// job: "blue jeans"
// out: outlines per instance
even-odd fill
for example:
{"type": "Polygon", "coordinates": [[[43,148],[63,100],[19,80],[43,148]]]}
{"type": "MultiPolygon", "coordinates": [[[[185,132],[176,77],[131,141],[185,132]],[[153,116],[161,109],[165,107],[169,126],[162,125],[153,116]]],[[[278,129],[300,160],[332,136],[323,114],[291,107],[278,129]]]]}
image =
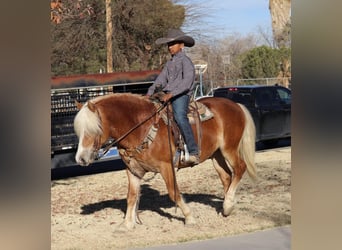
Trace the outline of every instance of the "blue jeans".
{"type": "Polygon", "coordinates": [[[198,155],[198,146],[195,141],[194,136],[189,120],[187,116],[189,105],[190,97],[187,95],[183,95],[179,96],[176,96],[175,99],[172,99],[172,105],[174,118],[180,130],[188,149],[190,155],[198,155]]]}

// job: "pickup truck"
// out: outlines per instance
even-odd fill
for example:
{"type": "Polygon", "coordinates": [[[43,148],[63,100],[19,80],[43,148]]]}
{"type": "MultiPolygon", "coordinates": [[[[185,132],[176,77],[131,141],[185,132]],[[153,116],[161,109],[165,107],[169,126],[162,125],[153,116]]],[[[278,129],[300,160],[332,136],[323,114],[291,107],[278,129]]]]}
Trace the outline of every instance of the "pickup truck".
{"type": "Polygon", "coordinates": [[[227,98],[235,102],[245,105],[252,115],[256,129],[256,142],[261,141],[266,144],[276,144],[279,139],[287,138],[291,138],[291,90],[287,88],[277,85],[248,85],[244,86],[237,86],[223,87],[212,89],[210,95],[216,97],[220,97],[227,98]]]}

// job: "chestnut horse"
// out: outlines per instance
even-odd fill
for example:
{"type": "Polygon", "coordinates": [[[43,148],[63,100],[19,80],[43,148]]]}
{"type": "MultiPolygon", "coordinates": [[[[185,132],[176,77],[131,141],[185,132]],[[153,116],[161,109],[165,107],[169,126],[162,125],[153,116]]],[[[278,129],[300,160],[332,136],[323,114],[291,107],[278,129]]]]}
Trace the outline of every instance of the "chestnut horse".
{"type": "MultiPolygon", "coordinates": [[[[137,213],[140,196],[140,184],[145,173],[150,171],[161,174],[166,184],[170,199],[181,209],[185,218],[185,224],[194,224],[195,222],[190,209],[182,197],[177,185],[171,153],[175,151],[174,141],[168,142],[168,127],[162,119],[157,119],[158,115],[157,109],[151,101],[144,96],[128,93],[118,93],[99,97],[89,101],[84,105],[78,104],[79,111],[74,119],[74,128],[79,140],[78,148],[75,159],[78,164],[86,166],[94,161],[101,146],[109,139],[119,140],[117,144],[122,159],[127,166],[126,170],[128,178],[127,208],[123,225],[129,229],[133,228],[140,220],[137,213]],[[157,126],[158,129],[152,142],[143,144],[152,126],[157,126]]],[[[235,195],[239,182],[246,170],[252,178],[256,179],[256,169],[254,161],[255,149],[255,127],[251,115],[244,106],[223,98],[207,97],[199,101],[207,106],[212,112],[214,117],[201,123],[202,130],[200,150],[200,163],[210,158],[222,182],[224,191],[223,215],[228,216],[232,210],[235,203],[235,195]]],[[[197,131],[192,124],[195,136],[197,139],[197,131]]]]}

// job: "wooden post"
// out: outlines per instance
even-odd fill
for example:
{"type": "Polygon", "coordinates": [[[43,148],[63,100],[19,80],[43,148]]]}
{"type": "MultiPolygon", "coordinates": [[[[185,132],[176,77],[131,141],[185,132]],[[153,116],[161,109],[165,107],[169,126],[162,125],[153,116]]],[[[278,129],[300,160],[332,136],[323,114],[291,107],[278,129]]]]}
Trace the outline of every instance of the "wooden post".
{"type": "Polygon", "coordinates": [[[113,32],[112,25],[111,3],[111,0],[106,0],[106,35],[107,49],[106,54],[107,52],[107,73],[109,73],[113,72],[113,65],[112,46],[112,36],[113,32]]]}

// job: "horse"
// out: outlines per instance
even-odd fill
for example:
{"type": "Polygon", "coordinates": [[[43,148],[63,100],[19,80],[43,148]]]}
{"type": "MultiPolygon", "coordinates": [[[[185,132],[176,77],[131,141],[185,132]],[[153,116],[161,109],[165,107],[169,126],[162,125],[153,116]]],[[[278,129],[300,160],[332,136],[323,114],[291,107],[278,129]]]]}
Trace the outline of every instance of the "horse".
{"type": "MultiPolygon", "coordinates": [[[[124,220],[121,224],[124,228],[131,229],[141,222],[137,212],[140,198],[141,181],[145,173],[149,172],[160,173],[166,185],[170,199],[175,202],[175,206],[180,208],[185,218],[184,225],[192,225],[196,223],[190,208],[184,200],[179,190],[176,179],[174,166],[171,160],[176,148],[174,141],[168,141],[169,126],[162,119],[158,119],[160,110],[145,96],[131,93],[113,93],[97,97],[88,101],[84,104],[77,103],[78,111],[74,120],[74,130],[79,140],[75,160],[80,166],[88,166],[96,159],[99,149],[110,139],[116,140],[120,155],[126,166],[126,171],[128,179],[127,207],[124,220]],[[158,128],[152,141],[146,144],[146,138],[153,127],[158,128]]],[[[242,105],[221,97],[208,97],[198,100],[213,112],[213,118],[201,122],[200,163],[208,159],[212,159],[213,165],[222,181],[224,192],[223,208],[222,215],[227,217],[231,212],[235,204],[235,194],[239,183],[246,169],[252,180],[256,180],[256,168],[254,160],[255,152],[255,126],[249,111],[242,105]]],[[[198,132],[192,123],[195,138],[198,138],[198,132]]]]}

